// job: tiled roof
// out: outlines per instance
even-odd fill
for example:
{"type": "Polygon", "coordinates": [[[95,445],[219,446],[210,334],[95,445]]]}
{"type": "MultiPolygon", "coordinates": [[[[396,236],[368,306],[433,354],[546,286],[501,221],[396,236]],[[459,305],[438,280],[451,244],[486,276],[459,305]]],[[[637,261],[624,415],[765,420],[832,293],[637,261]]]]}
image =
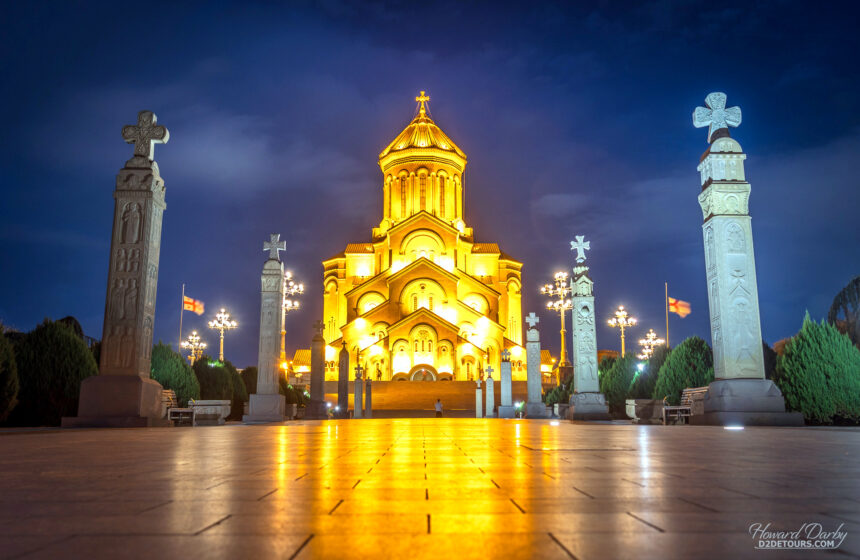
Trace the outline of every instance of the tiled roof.
{"type": "Polygon", "coordinates": [[[366,243],[349,243],[346,248],[345,253],[373,253],[373,248],[372,244],[366,243]]]}
{"type": "Polygon", "coordinates": [[[549,350],[543,349],[541,351],[541,363],[544,364],[550,364],[554,363],[553,360],[554,360],[549,350]]]}
{"type": "Polygon", "coordinates": [[[310,366],[311,362],[311,349],[296,349],[292,362],[293,367],[300,366],[310,366]]]}
{"type": "Polygon", "coordinates": [[[500,250],[497,243],[475,243],[472,248],[472,253],[493,254],[500,254],[500,250]]]}

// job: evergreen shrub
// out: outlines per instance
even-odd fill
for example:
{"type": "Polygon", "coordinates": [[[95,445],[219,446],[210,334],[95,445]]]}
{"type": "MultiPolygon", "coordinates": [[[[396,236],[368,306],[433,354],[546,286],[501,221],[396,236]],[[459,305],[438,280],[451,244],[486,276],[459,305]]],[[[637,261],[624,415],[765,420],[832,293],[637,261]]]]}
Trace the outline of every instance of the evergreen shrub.
{"type": "Polygon", "coordinates": [[[634,355],[629,353],[614,360],[609,368],[603,374],[599,376],[599,383],[600,391],[604,394],[611,413],[616,414],[624,413],[629,390],[632,382],[637,371],[636,368],[638,361],[634,355]]]}
{"type": "Polygon", "coordinates": [[[160,342],[153,347],[151,358],[151,377],[165,388],[173,390],[176,394],[178,403],[182,407],[187,406],[189,400],[200,399],[201,388],[197,377],[185,358],[179,353],[174,351],[170,345],[160,342]]]}
{"type": "Polygon", "coordinates": [[[232,400],[233,392],[233,384],[229,373],[224,364],[205,355],[195,362],[193,369],[200,386],[200,400],[232,400]]]}
{"type": "Polygon", "coordinates": [[[47,320],[14,344],[14,351],[19,379],[18,404],[10,416],[10,422],[17,425],[40,426],[57,426],[63,416],[76,416],[81,383],[85,378],[98,374],[98,367],[92,354],[83,340],[69,326],[47,320]]]}
{"type": "Polygon", "coordinates": [[[848,337],[831,324],[812,321],[807,312],[800,332],[788,341],[782,355],[778,357],[774,380],[782,392],[788,408],[801,412],[808,421],[819,423],[830,423],[835,420],[857,422],[860,417],[860,352],[848,337]]]}
{"type": "Polygon", "coordinates": [[[685,340],[670,352],[665,362],[659,370],[653,394],[653,399],[661,399],[666,398],[668,403],[672,405],[679,405],[682,389],[706,386],[714,380],[713,357],[711,349],[705,341],[699,337],[693,336],[685,340]]]}
{"type": "Polygon", "coordinates": [[[9,415],[18,403],[19,382],[16,362],[12,345],[10,341],[0,331],[0,422],[4,421],[9,415]]]}
{"type": "Polygon", "coordinates": [[[225,361],[224,366],[227,370],[230,376],[232,383],[232,395],[231,412],[227,419],[236,420],[241,420],[244,413],[244,405],[248,400],[248,393],[242,377],[233,364],[229,361],[225,361]]]}

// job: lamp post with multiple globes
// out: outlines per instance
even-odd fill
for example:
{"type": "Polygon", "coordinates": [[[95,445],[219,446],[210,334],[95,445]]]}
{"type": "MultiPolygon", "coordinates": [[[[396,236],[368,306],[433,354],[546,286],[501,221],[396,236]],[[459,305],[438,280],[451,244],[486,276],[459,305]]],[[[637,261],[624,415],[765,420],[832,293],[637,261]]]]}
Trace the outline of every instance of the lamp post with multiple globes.
{"type": "Polygon", "coordinates": [[[541,287],[540,292],[550,298],[546,305],[547,309],[557,312],[560,316],[560,324],[561,346],[559,367],[568,367],[568,363],[565,342],[566,338],[565,321],[566,312],[572,308],[572,302],[569,296],[571,292],[569,280],[569,275],[565,272],[557,272],[554,276],[554,282],[541,287]]]}
{"type": "Polygon", "coordinates": [[[200,358],[207,345],[206,343],[201,341],[201,338],[195,330],[189,336],[188,334],[187,340],[181,343],[181,347],[189,351],[188,359],[191,366],[200,358]]]}
{"type": "Polygon", "coordinates": [[[230,315],[223,307],[216,315],[216,318],[208,323],[209,328],[218,330],[220,334],[220,342],[219,359],[222,363],[224,360],[224,334],[226,330],[237,328],[238,325],[236,321],[230,319],[230,315]]]}
{"type": "Polygon", "coordinates": [[[653,329],[649,329],[649,331],[645,336],[645,338],[639,340],[639,344],[642,348],[642,353],[637,356],[639,359],[646,360],[651,358],[655,347],[665,344],[665,340],[660,338],[653,329]]]}
{"type": "Polygon", "coordinates": [[[286,360],[286,330],[285,325],[286,321],[286,317],[290,312],[300,309],[300,301],[288,298],[303,294],[304,290],[303,283],[298,283],[293,280],[293,276],[290,271],[286,271],[284,275],[284,298],[282,306],[284,315],[284,321],[281,333],[281,345],[280,360],[282,367],[286,370],[287,363],[286,360]]]}
{"type": "Polygon", "coordinates": [[[625,356],[625,329],[636,325],[637,319],[629,315],[623,306],[619,306],[615,313],[615,317],[608,320],[608,325],[611,327],[620,329],[621,343],[621,356],[625,356]]]}

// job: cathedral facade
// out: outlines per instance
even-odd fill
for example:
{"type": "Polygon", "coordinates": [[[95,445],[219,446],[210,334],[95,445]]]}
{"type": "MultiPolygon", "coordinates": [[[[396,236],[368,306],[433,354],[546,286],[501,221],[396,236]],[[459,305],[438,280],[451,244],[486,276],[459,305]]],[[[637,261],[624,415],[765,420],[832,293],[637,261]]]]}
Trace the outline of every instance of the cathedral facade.
{"type": "Polygon", "coordinates": [[[324,261],[324,335],[326,342],[326,378],[337,378],[337,353],[345,346],[350,355],[350,379],[354,378],[356,364],[373,380],[475,380],[484,375],[488,364],[498,373],[503,349],[511,351],[514,379],[525,379],[525,353],[522,347],[521,263],[501,251],[496,243],[477,242],[463,215],[463,174],[467,161],[465,153],[433,122],[426,109],[429,98],[420,92],[416,117],[378,156],[382,175],[383,216],[378,226],[372,229],[371,241],[347,244],[344,251],[324,261]]]}

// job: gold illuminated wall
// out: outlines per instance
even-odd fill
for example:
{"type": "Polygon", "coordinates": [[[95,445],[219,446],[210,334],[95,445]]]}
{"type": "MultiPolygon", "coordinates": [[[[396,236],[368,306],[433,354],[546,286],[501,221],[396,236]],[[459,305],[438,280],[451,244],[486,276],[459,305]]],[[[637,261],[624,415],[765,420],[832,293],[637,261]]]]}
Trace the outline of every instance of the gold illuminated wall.
{"type": "Polygon", "coordinates": [[[525,379],[525,353],[522,347],[521,263],[500,251],[497,243],[475,242],[473,232],[463,219],[463,173],[467,162],[465,153],[432,121],[427,111],[428,97],[421,93],[416,117],[380,154],[379,163],[382,173],[383,218],[372,231],[371,241],[348,244],[344,251],[324,261],[324,336],[326,340],[326,378],[337,378],[337,354],[345,342],[350,354],[350,378],[358,361],[373,380],[477,379],[489,363],[499,379],[500,352],[507,347],[512,353],[514,379],[525,379]]]}

